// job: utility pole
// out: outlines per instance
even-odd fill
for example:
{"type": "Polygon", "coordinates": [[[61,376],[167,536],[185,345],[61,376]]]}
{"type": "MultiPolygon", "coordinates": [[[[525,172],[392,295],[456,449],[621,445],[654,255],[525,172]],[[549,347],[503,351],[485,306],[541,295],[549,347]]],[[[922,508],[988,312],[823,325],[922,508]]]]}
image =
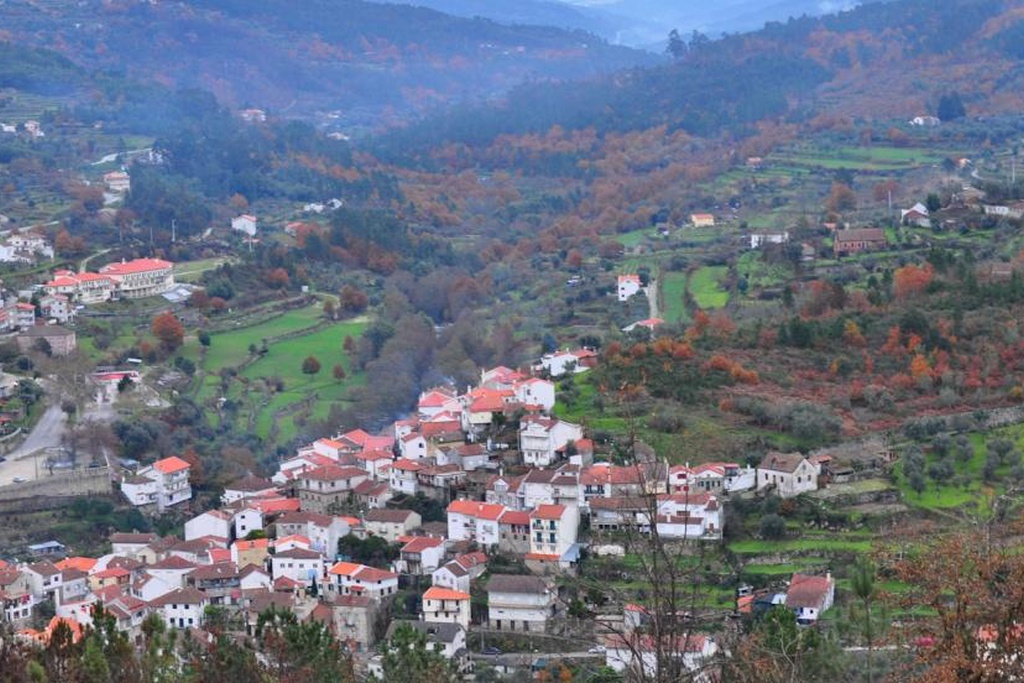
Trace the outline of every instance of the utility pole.
{"type": "Polygon", "coordinates": [[[173,245],[176,241],[176,218],[172,218],[172,237],[171,241],[173,245]]]}

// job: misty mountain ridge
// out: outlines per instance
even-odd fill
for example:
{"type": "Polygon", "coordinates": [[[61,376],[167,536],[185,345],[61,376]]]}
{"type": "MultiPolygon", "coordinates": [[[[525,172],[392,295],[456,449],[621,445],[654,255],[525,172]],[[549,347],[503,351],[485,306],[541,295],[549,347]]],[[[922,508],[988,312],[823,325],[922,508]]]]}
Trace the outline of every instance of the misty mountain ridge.
{"type": "Polygon", "coordinates": [[[625,68],[655,64],[659,57],[609,43],[590,33],[540,26],[508,26],[488,20],[453,17],[429,9],[349,0],[260,0],[201,0],[153,4],[136,0],[84,0],[74,3],[8,0],[4,3],[5,37],[15,43],[53,49],[86,68],[112,71],[174,87],[198,87],[212,92],[226,105],[257,107],[299,118],[332,111],[332,120],[344,126],[373,128],[401,121],[456,102],[501,96],[515,85],[532,80],[587,78],[625,68]]]}
{"type": "Polygon", "coordinates": [[[685,34],[696,30],[714,38],[723,34],[756,30],[773,21],[785,21],[791,17],[817,16],[851,9],[860,4],[859,0],[720,0],[714,4],[695,0],[385,0],[371,0],[377,2],[390,2],[425,7],[460,17],[482,17],[506,24],[547,25],[592,32],[614,43],[661,52],[667,35],[674,28],[685,34]]]}

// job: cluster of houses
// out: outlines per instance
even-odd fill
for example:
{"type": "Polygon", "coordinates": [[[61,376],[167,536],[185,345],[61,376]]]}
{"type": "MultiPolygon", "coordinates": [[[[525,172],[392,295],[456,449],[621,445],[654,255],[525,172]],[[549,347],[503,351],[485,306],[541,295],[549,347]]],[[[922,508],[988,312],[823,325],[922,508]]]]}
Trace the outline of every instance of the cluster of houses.
{"type": "MultiPolygon", "coordinates": [[[[136,638],[145,615],[156,612],[174,629],[202,628],[208,605],[218,605],[244,614],[240,622],[251,628],[261,611],[273,605],[324,623],[373,669],[372,650],[380,633],[373,627],[403,589],[430,582],[421,595],[419,619],[409,622],[464,670],[470,666],[465,636],[474,621],[496,631],[539,633],[559,629],[565,621],[556,578],[576,571],[585,541],[580,530],[588,520],[591,535],[658,532],[660,538],[699,542],[719,542],[724,528],[723,501],[732,494],[756,489],[790,497],[816,488],[828,460],[771,452],[757,468],[726,462],[671,466],[645,454],[630,466],[594,461],[594,445],[579,426],[550,416],[556,389],[551,381],[501,366],[482,373],[480,383],[461,394],[446,386],[422,392],[416,414],[377,436],[358,429],[315,441],[282,462],[271,480],[248,476],[225,489],[220,506],[188,518],[182,540],[146,534],[113,534],[110,555],[4,567],[0,572],[0,594],[6,619],[23,626],[39,601],[53,599],[58,618],[88,625],[93,604],[102,603],[136,638]],[[368,566],[339,553],[339,540],[380,538],[398,547],[397,557],[385,566],[368,566]],[[444,522],[426,522],[406,501],[421,494],[446,506],[444,522]],[[486,573],[490,555],[519,559],[529,574],[486,573]],[[518,421],[518,452],[483,437],[518,421]],[[476,583],[487,595],[486,615],[472,613],[470,594],[476,583]]],[[[131,503],[157,511],[188,506],[192,498],[189,461],[169,456],[122,478],[121,491],[131,503]]],[[[610,667],[641,666],[628,658],[639,649],[622,647],[611,639],[605,643],[610,667]]],[[[714,653],[714,640],[701,636],[683,650],[699,660],[714,653]]],[[[45,638],[45,633],[26,632],[28,637],[45,638]]]]}
{"type": "Polygon", "coordinates": [[[52,260],[54,256],[54,248],[47,239],[29,229],[25,229],[25,231],[15,232],[0,240],[0,262],[9,263],[19,263],[34,264],[41,260],[52,260]]]}

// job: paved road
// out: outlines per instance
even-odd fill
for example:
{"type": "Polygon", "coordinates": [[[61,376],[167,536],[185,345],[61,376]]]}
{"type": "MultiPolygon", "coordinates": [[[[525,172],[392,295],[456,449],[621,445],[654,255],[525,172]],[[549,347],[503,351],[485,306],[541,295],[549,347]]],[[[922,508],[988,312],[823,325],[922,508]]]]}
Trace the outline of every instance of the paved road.
{"type": "Polygon", "coordinates": [[[16,449],[6,456],[9,461],[22,459],[42,449],[60,446],[66,425],[66,417],[59,405],[52,405],[44,413],[24,442],[16,449]]]}
{"type": "MultiPolygon", "coordinates": [[[[11,484],[15,478],[28,481],[34,480],[48,471],[44,463],[47,456],[46,449],[59,447],[67,427],[66,416],[57,404],[49,407],[20,446],[5,456],[6,460],[0,463],[0,486],[11,484]]],[[[111,421],[117,416],[113,405],[108,403],[100,404],[89,404],[83,415],[83,420],[111,421]]]]}
{"type": "Polygon", "coordinates": [[[659,282],[655,279],[651,278],[646,289],[646,294],[649,304],[649,318],[661,318],[658,304],[659,282]]]}

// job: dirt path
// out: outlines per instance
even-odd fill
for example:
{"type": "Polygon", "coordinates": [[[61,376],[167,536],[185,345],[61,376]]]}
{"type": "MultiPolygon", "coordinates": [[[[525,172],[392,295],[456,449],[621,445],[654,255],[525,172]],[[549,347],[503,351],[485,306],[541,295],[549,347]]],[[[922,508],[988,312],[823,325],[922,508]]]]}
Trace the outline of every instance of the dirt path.
{"type": "Polygon", "coordinates": [[[659,292],[659,282],[657,279],[651,278],[646,289],[646,294],[649,304],[649,319],[661,318],[658,304],[659,292]]]}

